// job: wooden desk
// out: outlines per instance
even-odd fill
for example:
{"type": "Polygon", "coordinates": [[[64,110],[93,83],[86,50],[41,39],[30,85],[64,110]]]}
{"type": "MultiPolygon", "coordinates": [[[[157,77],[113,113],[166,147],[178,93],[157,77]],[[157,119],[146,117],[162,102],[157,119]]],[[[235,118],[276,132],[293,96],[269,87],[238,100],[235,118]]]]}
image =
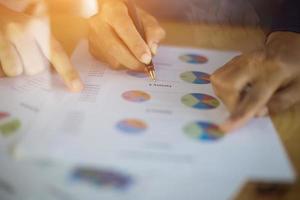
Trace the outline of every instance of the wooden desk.
{"type": "MultiPolygon", "coordinates": [[[[211,25],[199,24],[190,24],[175,22],[163,22],[162,24],[167,32],[167,37],[164,43],[173,45],[215,49],[230,50],[237,50],[242,52],[246,52],[260,47],[263,45],[264,39],[263,32],[260,30],[252,28],[246,28],[211,25]]],[[[275,125],[297,172],[299,175],[300,169],[300,104],[291,109],[272,118],[275,125]]],[[[88,32],[86,20],[73,16],[56,15],[52,19],[52,25],[55,36],[59,39],[69,54],[71,54],[78,41],[86,36],[88,32]]],[[[297,183],[290,187],[288,192],[286,194],[284,188],[280,187],[282,190],[278,190],[274,187],[269,185],[267,187],[258,183],[250,183],[246,185],[236,199],[240,200],[269,199],[276,199],[295,200],[300,199],[300,183],[298,179],[297,183]]]]}

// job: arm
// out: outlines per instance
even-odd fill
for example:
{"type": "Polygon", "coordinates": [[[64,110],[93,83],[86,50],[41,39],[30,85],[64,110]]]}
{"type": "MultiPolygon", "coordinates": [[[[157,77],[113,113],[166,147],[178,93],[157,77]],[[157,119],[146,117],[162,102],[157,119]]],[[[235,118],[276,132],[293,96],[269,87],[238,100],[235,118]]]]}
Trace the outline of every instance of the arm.
{"type": "Polygon", "coordinates": [[[241,55],[235,58],[214,73],[211,78],[215,92],[223,101],[231,113],[229,119],[220,127],[225,131],[230,131],[243,125],[256,116],[260,116],[268,113],[279,113],[300,102],[300,44],[299,21],[299,13],[295,11],[299,8],[299,2],[292,0],[286,0],[282,6],[282,10],[272,15],[272,19],[277,19],[270,27],[271,33],[269,33],[263,49],[256,50],[252,52],[241,55]]]}

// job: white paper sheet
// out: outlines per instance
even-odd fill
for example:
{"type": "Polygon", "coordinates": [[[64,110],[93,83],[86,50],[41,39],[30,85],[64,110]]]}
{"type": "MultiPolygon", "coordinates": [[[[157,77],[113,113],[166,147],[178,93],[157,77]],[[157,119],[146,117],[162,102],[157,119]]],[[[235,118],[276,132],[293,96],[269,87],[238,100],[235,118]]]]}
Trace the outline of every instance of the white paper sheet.
{"type": "MultiPolygon", "coordinates": [[[[137,177],[149,171],[159,174],[158,178],[153,181],[161,184],[150,184],[149,190],[158,187],[169,189],[167,193],[156,193],[149,197],[181,197],[188,192],[192,193],[190,199],[197,199],[201,194],[193,193],[195,187],[185,187],[184,185],[200,185],[199,179],[211,180],[201,186],[203,198],[215,194],[212,190],[204,189],[208,186],[224,187],[230,182],[228,191],[235,191],[240,183],[249,179],[256,180],[290,182],[294,181],[294,172],[291,166],[270,119],[266,118],[256,119],[243,128],[224,137],[214,138],[214,126],[209,126],[213,131],[199,131],[208,123],[217,124],[226,119],[228,113],[223,105],[214,94],[210,84],[198,84],[207,82],[207,77],[195,78],[195,74],[201,76],[200,72],[210,74],[238,54],[234,52],[225,52],[186,48],[162,47],[158,55],[155,59],[158,80],[154,83],[142,74],[137,74],[127,71],[111,71],[103,64],[95,60],[88,52],[86,41],[80,43],[73,56],[73,62],[81,73],[86,86],[85,90],[79,94],[64,93],[60,90],[47,91],[47,95],[51,94],[30,130],[20,142],[15,154],[18,158],[37,159],[53,159],[78,163],[82,165],[121,167],[126,169],[137,177]],[[179,179],[171,181],[174,187],[181,187],[176,192],[166,185],[170,184],[169,178],[177,174],[179,179]],[[202,99],[203,95],[197,93],[211,96],[208,102],[202,99]],[[195,97],[199,98],[197,103],[203,103],[195,106],[195,97]],[[205,57],[196,57],[192,55],[201,55],[205,57]]],[[[217,197],[226,197],[233,195],[224,191],[217,197]]],[[[142,194],[136,191],[133,195],[142,194]]]]}
{"type": "MultiPolygon", "coordinates": [[[[88,53],[86,43],[81,43],[74,54],[73,59],[74,63],[81,71],[86,84],[86,90],[81,94],[68,94],[58,103],[50,105],[40,116],[33,127],[32,132],[20,145],[19,154],[31,156],[39,156],[64,157],[68,155],[69,159],[101,164],[106,162],[111,163],[120,160],[124,163],[135,162],[154,167],[161,167],[162,161],[166,166],[186,165],[197,166],[198,170],[207,172],[219,170],[244,174],[263,178],[292,180],[293,171],[270,120],[266,118],[254,120],[245,127],[233,133],[218,140],[209,141],[188,137],[183,128],[193,122],[221,123],[228,115],[226,109],[215,96],[210,84],[196,84],[187,82],[181,79],[182,73],[192,71],[203,72],[209,74],[232,58],[237,53],[167,47],[162,47],[158,56],[155,60],[158,79],[154,84],[147,77],[139,78],[129,75],[130,72],[117,72],[109,70],[102,64],[93,59],[88,53]],[[183,96],[193,93],[200,93],[209,95],[216,99],[220,105],[214,109],[196,109],[185,105],[182,100],[183,96]],[[125,133],[119,127],[129,122],[125,119],[136,119],[141,121],[139,125],[141,129],[146,129],[141,133],[125,133]],[[205,58],[198,58],[200,62],[208,58],[207,62],[194,64],[178,59],[183,55],[187,54],[203,55],[205,58]],[[145,102],[132,102],[125,99],[140,94],[136,92],[130,93],[130,91],[139,91],[143,92],[145,102]],[[94,159],[102,156],[101,151],[105,159],[94,159]],[[128,97],[123,94],[129,91],[128,97]]],[[[188,103],[194,100],[188,99],[188,103]]]]}
{"type": "Polygon", "coordinates": [[[96,166],[72,163],[54,163],[45,165],[43,171],[48,175],[42,180],[46,183],[40,193],[45,195],[43,199],[70,199],[74,200],[81,199],[102,199],[117,200],[121,198],[127,200],[141,199],[146,200],[156,199],[159,200],[172,199],[179,200],[184,198],[189,200],[198,199],[209,199],[214,200],[227,199],[231,199],[243,183],[243,180],[238,177],[232,177],[224,176],[218,173],[214,174],[198,175],[197,173],[189,171],[176,171],[134,170],[120,166],[96,166]],[[100,174],[107,174],[101,177],[100,174]],[[80,170],[82,175],[78,175],[80,170]],[[164,173],[163,178],[161,173],[164,173]],[[110,173],[113,175],[108,175],[110,173]]]}

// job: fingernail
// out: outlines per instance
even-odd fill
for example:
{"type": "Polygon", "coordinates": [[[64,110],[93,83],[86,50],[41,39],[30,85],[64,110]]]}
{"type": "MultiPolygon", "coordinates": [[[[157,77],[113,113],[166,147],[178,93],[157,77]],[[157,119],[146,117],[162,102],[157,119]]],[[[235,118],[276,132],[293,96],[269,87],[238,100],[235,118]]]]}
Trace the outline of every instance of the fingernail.
{"type": "Polygon", "coordinates": [[[77,92],[81,91],[83,89],[83,85],[81,81],[79,80],[75,80],[71,82],[71,87],[72,91],[77,92]]]}
{"type": "Polygon", "coordinates": [[[219,125],[220,130],[221,130],[226,134],[230,133],[231,132],[238,127],[236,127],[237,125],[237,121],[233,119],[230,116],[226,121],[219,125]]]}
{"type": "Polygon", "coordinates": [[[153,43],[150,48],[151,48],[151,52],[155,55],[156,55],[158,47],[158,44],[157,43],[153,43]]]}
{"type": "Polygon", "coordinates": [[[152,56],[146,53],[142,55],[141,60],[144,64],[149,64],[151,62],[152,56]]]}

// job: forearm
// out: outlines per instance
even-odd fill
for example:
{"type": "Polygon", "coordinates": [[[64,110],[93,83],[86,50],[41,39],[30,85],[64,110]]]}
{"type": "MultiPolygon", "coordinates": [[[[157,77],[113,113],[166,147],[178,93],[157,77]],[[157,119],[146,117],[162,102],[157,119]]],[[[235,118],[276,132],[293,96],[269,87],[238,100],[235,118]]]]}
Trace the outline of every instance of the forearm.
{"type": "Polygon", "coordinates": [[[275,59],[285,64],[290,64],[295,65],[296,69],[299,69],[300,57],[300,14],[299,10],[300,6],[300,0],[286,0],[279,3],[268,1],[264,2],[256,0],[251,0],[259,15],[261,23],[266,35],[266,53],[269,58],[275,59]]]}

